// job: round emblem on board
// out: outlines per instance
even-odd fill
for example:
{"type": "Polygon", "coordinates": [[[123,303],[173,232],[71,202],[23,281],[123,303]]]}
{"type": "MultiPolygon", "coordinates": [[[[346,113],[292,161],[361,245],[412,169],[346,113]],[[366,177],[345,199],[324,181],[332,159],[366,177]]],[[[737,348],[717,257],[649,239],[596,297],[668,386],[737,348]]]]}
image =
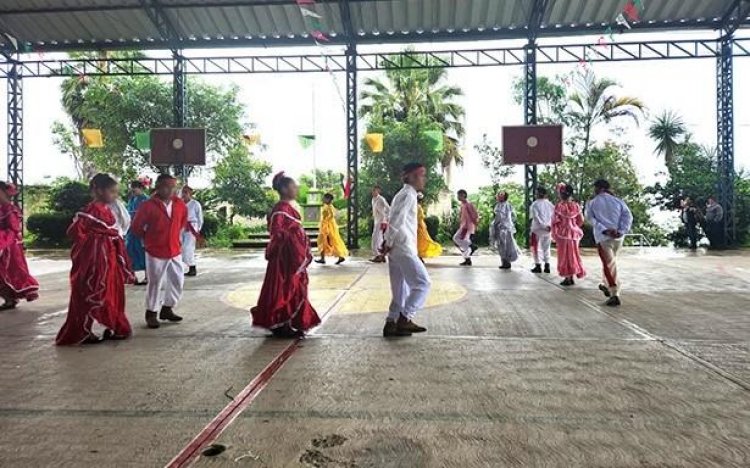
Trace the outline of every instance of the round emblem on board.
{"type": "Polygon", "coordinates": [[[174,138],[172,145],[175,150],[179,150],[183,148],[184,143],[182,139],[180,138],[176,138],[175,140],[174,138]]]}
{"type": "Polygon", "coordinates": [[[534,136],[530,136],[527,140],[527,146],[530,148],[535,148],[538,144],[538,139],[534,136]]]}

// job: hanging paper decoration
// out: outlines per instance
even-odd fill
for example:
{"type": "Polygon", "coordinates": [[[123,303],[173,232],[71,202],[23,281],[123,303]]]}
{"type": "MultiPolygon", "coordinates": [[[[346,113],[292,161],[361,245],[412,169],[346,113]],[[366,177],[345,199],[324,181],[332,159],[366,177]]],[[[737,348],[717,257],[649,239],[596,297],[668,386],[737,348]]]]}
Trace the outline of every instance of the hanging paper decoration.
{"type": "Polygon", "coordinates": [[[301,145],[303,149],[309,149],[314,144],[315,140],[315,135],[299,135],[298,137],[300,145],[301,145]]]}
{"type": "Polygon", "coordinates": [[[438,152],[442,152],[444,149],[444,137],[442,131],[437,130],[424,131],[424,136],[430,141],[431,149],[438,152]]]}
{"type": "Polygon", "coordinates": [[[242,136],[244,143],[248,145],[248,146],[252,146],[260,144],[261,140],[260,134],[255,133],[257,134],[246,134],[242,136]]]}
{"type": "Polygon", "coordinates": [[[365,135],[365,140],[368,146],[373,153],[379,153],[383,151],[384,145],[384,135],[381,133],[369,133],[365,135]]]}
{"type": "MultiPolygon", "coordinates": [[[[351,195],[353,182],[352,183],[352,178],[347,178],[345,183],[342,184],[343,191],[344,197],[345,199],[349,199],[351,195]]],[[[343,181],[343,174],[342,176],[342,183],[343,181]]]]}
{"type": "Polygon", "coordinates": [[[632,0],[629,0],[623,9],[623,12],[626,17],[632,21],[639,21],[639,13],[637,8],[632,0]]]}
{"type": "Polygon", "coordinates": [[[644,9],[645,8],[642,0],[633,0],[633,1],[636,7],[637,6],[640,11],[643,11],[644,9]]]}
{"type": "Polygon", "coordinates": [[[625,17],[621,12],[620,15],[619,13],[615,19],[615,20],[618,25],[626,27],[627,29],[631,29],[631,27],[629,23],[625,17]]]}
{"type": "Polygon", "coordinates": [[[144,131],[142,132],[136,132],[135,137],[136,149],[143,151],[150,151],[151,147],[151,140],[150,131],[144,131]]]}
{"type": "Polygon", "coordinates": [[[316,41],[321,42],[328,42],[329,38],[323,33],[319,30],[312,30],[310,34],[316,41]]]}
{"type": "Polygon", "coordinates": [[[313,11],[309,9],[304,7],[300,7],[301,12],[303,16],[313,18],[320,19],[321,17],[320,15],[313,11]]]}
{"type": "Polygon", "coordinates": [[[102,133],[100,129],[82,129],[82,134],[84,141],[85,145],[90,148],[101,148],[104,146],[102,133]]]}

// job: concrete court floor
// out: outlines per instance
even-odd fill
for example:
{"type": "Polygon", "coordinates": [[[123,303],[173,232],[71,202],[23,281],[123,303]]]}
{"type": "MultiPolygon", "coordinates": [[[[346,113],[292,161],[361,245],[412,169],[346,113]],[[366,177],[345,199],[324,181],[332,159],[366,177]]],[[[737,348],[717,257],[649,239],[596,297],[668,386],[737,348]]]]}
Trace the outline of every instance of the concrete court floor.
{"type": "MultiPolygon", "coordinates": [[[[457,256],[428,260],[433,286],[430,304],[417,320],[430,328],[426,335],[388,341],[379,336],[388,299],[387,268],[355,259],[340,266],[311,266],[311,298],[326,321],[285,364],[261,394],[216,440],[229,448],[216,458],[200,458],[194,466],[321,467],[487,467],[516,466],[584,467],[669,467],[750,466],[750,254],[694,255],[635,249],[621,259],[624,305],[617,310],[605,309],[596,287],[600,271],[595,257],[584,258],[591,276],[569,291],[560,289],[556,275],[531,275],[525,258],[510,272],[499,271],[494,256],[480,256],[472,269],[459,268],[457,256]]],[[[128,288],[128,311],[136,332],[132,340],[89,347],[57,348],[51,343],[64,318],[67,301],[67,260],[45,257],[30,260],[43,288],[41,300],[0,315],[0,467],[164,466],[288,344],[267,338],[263,332],[250,329],[247,308],[255,301],[266,265],[261,255],[202,254],[199,277],[187,279],[184,301],[177,311],[186,317],[183,323],[147,331],[142,320],[143,289],[128,288]]]]}

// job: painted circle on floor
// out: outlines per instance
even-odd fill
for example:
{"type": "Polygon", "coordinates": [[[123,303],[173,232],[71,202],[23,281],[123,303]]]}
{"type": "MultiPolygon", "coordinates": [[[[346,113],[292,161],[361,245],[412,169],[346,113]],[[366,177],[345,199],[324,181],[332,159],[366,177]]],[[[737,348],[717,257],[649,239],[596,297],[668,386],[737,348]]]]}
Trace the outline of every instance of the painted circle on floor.
{"type": "MultiPolygon", "coordinates": [[[[391,300],[390,287],[388,276],[372,270],[357,281],[359,274],[334,274],[314,275],[310,277],[309,295],[311,303],[318,311],[325,311],[333,306],[333,312],[340,314],[354,314],[383,312],[387,311],[391,300]]],[[[457,301],[464,297],[467,292],[460,284],[451,281],[433,280],[426,307],[440,306],[457,301]]],[[[224,297],[224,301],[233,307],[248,310],[256,304],[263,283],[253,282],[242,286],[230,292],[224,297]]]]}

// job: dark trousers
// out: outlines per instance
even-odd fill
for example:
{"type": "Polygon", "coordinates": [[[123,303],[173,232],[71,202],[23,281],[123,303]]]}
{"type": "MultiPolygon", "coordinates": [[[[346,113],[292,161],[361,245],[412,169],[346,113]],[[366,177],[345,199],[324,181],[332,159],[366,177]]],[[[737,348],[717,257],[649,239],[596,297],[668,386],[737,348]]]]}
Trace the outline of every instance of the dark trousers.
{"type": "Polygon", "coordinates": [[[706,234],[708,238],[710,243],[710,247],[714,249],[721,249],[725,247],[725,239],[724,224],[722,220],[718,222],[706,222],[706,234]]]}
{"type": "Polygon", "coordinates": [[[690,249],[697,249],[698,233],[697,225],[692,223],[688,223],[685,225],[690,249]]]}

